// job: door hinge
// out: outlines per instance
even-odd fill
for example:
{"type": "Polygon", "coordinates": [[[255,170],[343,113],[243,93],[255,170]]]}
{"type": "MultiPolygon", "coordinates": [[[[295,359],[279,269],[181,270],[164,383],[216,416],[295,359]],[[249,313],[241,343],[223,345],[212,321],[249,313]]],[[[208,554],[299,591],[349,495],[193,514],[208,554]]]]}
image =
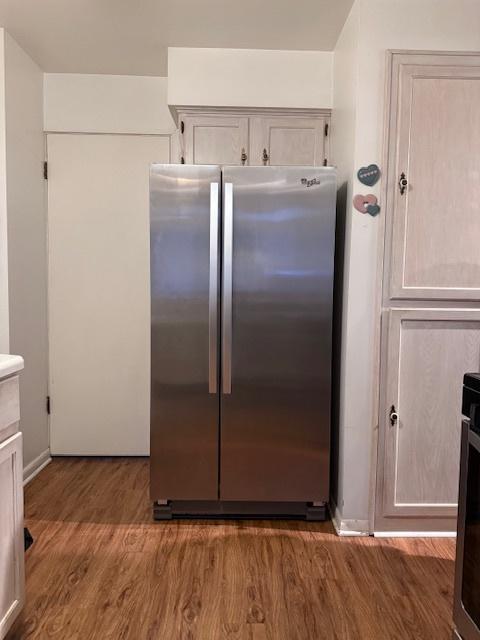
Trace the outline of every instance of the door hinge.
{"type": "Polygon", "coordinates": [[[46,181],[48,178],[48,165],[47,161],[44,161],[43,168],[43,176],[46,181]]]}
{"type": "Polygon", "coordinates": [[[329,129],[329,124],[327,123],[325,123],[324,128],[324,136],[327,137],[328,137],[329,129]]]}
{"type": "Polygon", "coordinates": [[[46,398],[46,410],[48,415],[52,414],[51,413],[51,399],[49,395],[46,398]]]}
{"type": "Polygon", "coordinates": [[[180,131],[183,135],[185,128],[184,121],[182,120],[180,123],[180,131]]]}

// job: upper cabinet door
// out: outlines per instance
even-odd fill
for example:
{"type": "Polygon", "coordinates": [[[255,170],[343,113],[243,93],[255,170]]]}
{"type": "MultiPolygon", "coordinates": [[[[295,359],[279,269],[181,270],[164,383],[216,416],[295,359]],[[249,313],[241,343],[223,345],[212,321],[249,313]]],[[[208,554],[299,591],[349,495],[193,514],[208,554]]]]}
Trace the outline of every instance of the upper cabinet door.
{"type": "Polygon", "coordinates": [[[184,136],[185,160],[186,164],[212,164],[219,165],[223,164],[234,165],[248,164],[249,123],[247,117],[205,116],[188,116],[183,119],[184,125],[184,136]]]}
{"type": "Polygon", "coordinates": [[[251,119],[251,146],[249,162],[252,165],[314,165],[319,166],[324,164],[327,157],[325,145],[326,135],[326,119],[321,117],[310,118],[290,117],[260,117],[251,119]]]}
{"type": "Polygon", "coordinates": [[[390,299],[480,300],[480,254],[478,241],[480,234],[480,63],[478,56],[451,56],[441,64],[425,64],[425,56],[418,55],[418,61],[404,58],[396,61],[393,73],[388,180],[388,206],[392,207],[389,295],[390,299]]]}

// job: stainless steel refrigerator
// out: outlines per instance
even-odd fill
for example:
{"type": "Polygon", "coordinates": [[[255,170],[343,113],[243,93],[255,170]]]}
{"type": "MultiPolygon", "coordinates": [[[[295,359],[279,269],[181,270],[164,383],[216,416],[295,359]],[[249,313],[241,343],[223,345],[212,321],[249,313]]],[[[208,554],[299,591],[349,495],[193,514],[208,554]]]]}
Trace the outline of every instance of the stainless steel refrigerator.
{"type": "Polygon", "coordinates": [[[246,515],[323,517],[329,489],[332,314],[336,184],[335,169],[324,167],[252,167],[165,165],[156,164],[151,166],[151,495],[156,519],[185,515],[246,515]]]}

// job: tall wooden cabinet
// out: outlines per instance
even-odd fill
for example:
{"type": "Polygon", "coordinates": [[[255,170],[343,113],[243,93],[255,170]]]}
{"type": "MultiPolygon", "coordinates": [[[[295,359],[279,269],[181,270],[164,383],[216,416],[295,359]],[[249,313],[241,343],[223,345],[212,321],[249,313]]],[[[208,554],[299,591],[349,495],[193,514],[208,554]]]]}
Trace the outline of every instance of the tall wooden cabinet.
{"type": "Polygon", "coordinates": [[[462,378],[466,371],[480,371],[480,160],[480,59],[479,55],[395,53],[391,57],[391,76],[387,166],[385,173],[386,250],[383,293],[381,379],[375,529],[389,531],[455,531],[456,523],[461,415],[462,378]]]}
{"type": "Polygon", "coordinates": [[[330,114],[328,110],[293,109],[289,110],[267,109],[208,109],[191,107],[177,109],[179,129],[174,161],[190,164],[271,165],[309,165],[320,166],[328,163],[329,147],[329,130],[330,114]]]}

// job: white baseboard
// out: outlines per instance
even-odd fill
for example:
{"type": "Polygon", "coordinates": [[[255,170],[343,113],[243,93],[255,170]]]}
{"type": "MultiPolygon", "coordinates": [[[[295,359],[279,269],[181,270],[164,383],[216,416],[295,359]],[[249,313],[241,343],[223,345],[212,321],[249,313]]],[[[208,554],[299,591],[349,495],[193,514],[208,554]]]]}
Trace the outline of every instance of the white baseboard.
{"type": "Polygon", "coordinates": [[[390,531],[377,531],[372,535],[379,538],[394,538],[398,537],[409,538],[456,538],[456,532],[452,531],[390,531]]]}
{"type": "Polygon", "coordinates": [[[370,536],[369,528],[369,524],[368,520],[348,519],[343,519],[336,504],[333,500],[330,500],[329,507],[332,522],[338,536],[349,536],[353,537],[358,536],[370,536]]]}
{"type": "Polygon", "coordinates": [[[49,448],[44,451],[25,467],[23,471],[23,486],[27,485],[38,473],[50,463],[52,459],[50,455],[50,450],[49,448]]]}

